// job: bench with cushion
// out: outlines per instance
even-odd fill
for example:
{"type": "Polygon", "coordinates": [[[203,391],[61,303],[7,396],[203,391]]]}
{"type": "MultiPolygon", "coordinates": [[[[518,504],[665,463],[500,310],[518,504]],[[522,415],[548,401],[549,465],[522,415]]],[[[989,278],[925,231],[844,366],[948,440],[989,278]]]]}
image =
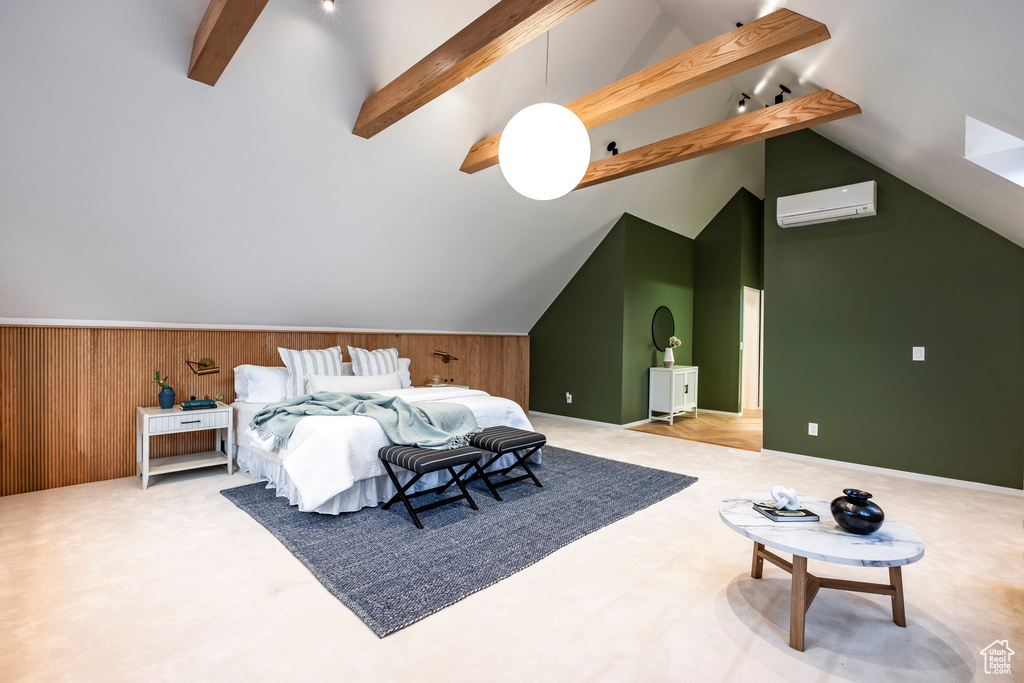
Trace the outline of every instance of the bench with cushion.
{"type": "Polygon", "coordinates": [[[421,448],[415,446],[389,445],[380,449],[378,455],[398,492],[381,507],[386,510],[399,499],[403,502],[416,526],[420,529],[424,528],[416,513],[465,499],[474,510],[479,509],[460,478],[471,469],[476,469],[475,477],[481,476],[498,501],[500,498],[480,466],[482,455],[480,449],[470,446],[447,450],[437,450],[421,448]],[[452,480],[440,486],[413,493],[407,493],[425,474],[446,469],[452,475],[452,480]],[[417,508],[414,507],[409,499],[431,493],[442,494],[454,482],[461,491],[461,495],[444,498],[417,508]],[[415,475],[403,486],[394,470],[393,465],[412,471],[415,475]]]}
{"type": "Polygon", "coordinates": [[[529,478],[538,488],[543,486],[526,461],[546,443],[546,437],[538,433],[506,426],[488,427],[470,438],[470,446],[492,453],[492,455],[477,473],[471,475],[466,483],[478,478],[486,472],[484,479],[489,489],[497,500],[502,500],[495,489],[529,478]],[[496,461],[508,454],[512,454],[516,460],[510,465],[495,471],[487,471],[496,461]],[[509,473],[517,467],[522,467],[526,473],[518,476],[508,477],[509,473]],[[488,478],[495,475],[501,475],[509,478],[496,482],[488,478]]]}

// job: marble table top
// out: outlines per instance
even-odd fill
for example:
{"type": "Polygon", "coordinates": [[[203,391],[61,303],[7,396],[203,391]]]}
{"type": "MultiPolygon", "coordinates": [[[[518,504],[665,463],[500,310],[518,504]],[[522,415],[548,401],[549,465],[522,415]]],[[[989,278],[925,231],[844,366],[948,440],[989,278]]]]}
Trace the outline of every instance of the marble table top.
{"type": "Polygon", "coordinates": [[[870,567],[886,567],[906,565],[918,561],[924,554],[924,542],[915,532],[905,525],[886,519],[878,531],[869,535],[856,535],[841,529],[835,522],[830,510],[830,500],[800,496],[801,506],[819,514],[819,522],[774,522],[752,508],[752,502],[772,501],[770,493],[753,493],[725,499],[720,504],[720,517],[729,526],[739,533],[767,547],[812,559],[841,564],[870,567]]]}

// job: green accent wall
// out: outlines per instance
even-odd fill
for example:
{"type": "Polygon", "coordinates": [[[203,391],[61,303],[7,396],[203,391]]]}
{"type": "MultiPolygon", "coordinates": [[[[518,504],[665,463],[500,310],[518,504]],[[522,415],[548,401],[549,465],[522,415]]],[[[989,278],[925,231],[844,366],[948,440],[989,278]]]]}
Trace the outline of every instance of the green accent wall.
{"type": "MultiPolygon", "coordinates": [[[[764,277],[765,293],[764,448],[1021,489],[1024,481],[1024,249],[808,129],[766,141],[766,197],[764,205],[764,277]],[[783,230],[776,223],[777,197],[876,179],[878,216],[783,230]],[[911,361],[914,345],[926,347],[926,361],[911,361]],[[819,437],[807,436],[808,422],[819,423],[819,437]]],[[[869,488],[871,474],[849,472],[846,484],[869,488]]]]}
{"type": "Polygon", "coordinates": [[[623,314],[622,411],[620,425],[648,419],[649,367],[663,365],[663,353],[655,347],[651,332],[652,317],[660,305],[669,306],[675,321],[675,335],[683,343],[673,350],[675,364],[690,365],[692,357],[693,280],[694,246],[693,240],[625,213],[622,220],[626,222],[625,292],[623,314]]]}
{"type": "Polygon", "coordinates": [[[530,409],[543,412],[618,424],[621,419],[623,311],[625,288],[625,225],[621,219],[611,230],[530,331],[531,341],[530,366],[530,409]],[[566,404],[565,392],[573,393],[573,404],[566,404]]]}
{"type": "Polygon", "coordinates": [[[531,330],[530,406],[537,411],[617,424],[639,421],[647,417],[648,368],[662,362],[651,337],[651,323],[655,310],[662,305],[670,307],[676,322],[676,335],[684,343],[674,351],[677,364],[691,361],[691,327],[693,300],[693,240],[628,214],[624,214],[531,330]],[[573,404],[565,403],[565,392],[573,393],[573,404]]]}
{"type": "Polygon", "coordinates": [[[742,353],[739,346],[742,336],[743,286],[761,289],[761,237],[764,202],[742,187],[695,239],[694,305],[693,320],[693,364],[700,368],[698,398],[699,408],[741,413],[742,353]]]}

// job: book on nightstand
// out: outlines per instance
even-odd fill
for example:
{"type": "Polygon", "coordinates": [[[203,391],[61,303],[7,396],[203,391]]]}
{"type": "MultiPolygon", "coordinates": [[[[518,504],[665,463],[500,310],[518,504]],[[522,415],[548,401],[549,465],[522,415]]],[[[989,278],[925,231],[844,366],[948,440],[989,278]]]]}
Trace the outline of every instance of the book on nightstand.
{"type": "Polygon", "coordinates": [[[796,510],[781,509],[776,509],[773,504],[765,503],[754,503],[753,508],[773,521],[778,522],[793,522],[804,521],[808,522],[819,521],[819,516],[811,511],[803,508],[796,510]]]}
{"type": "Polygon", "coordinates": [[[216,401],[210,400],[196,400],[194,401],[183,401],[181,404],[181,410],[185,411],[209,409],[217,407],[216,401]]]}

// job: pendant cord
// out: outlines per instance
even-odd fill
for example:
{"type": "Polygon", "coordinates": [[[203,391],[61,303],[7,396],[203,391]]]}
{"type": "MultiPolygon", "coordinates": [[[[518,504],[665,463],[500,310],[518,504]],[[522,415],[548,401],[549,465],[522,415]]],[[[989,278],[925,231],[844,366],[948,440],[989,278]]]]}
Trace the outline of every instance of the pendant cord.
{"type": "Polygon", "coordinates": [[[548,86],[548,72],[550,52],[550,33],[549,29],[546,33],[546,49],[545,72],[545,102],[549,103],[548,86]]]}

